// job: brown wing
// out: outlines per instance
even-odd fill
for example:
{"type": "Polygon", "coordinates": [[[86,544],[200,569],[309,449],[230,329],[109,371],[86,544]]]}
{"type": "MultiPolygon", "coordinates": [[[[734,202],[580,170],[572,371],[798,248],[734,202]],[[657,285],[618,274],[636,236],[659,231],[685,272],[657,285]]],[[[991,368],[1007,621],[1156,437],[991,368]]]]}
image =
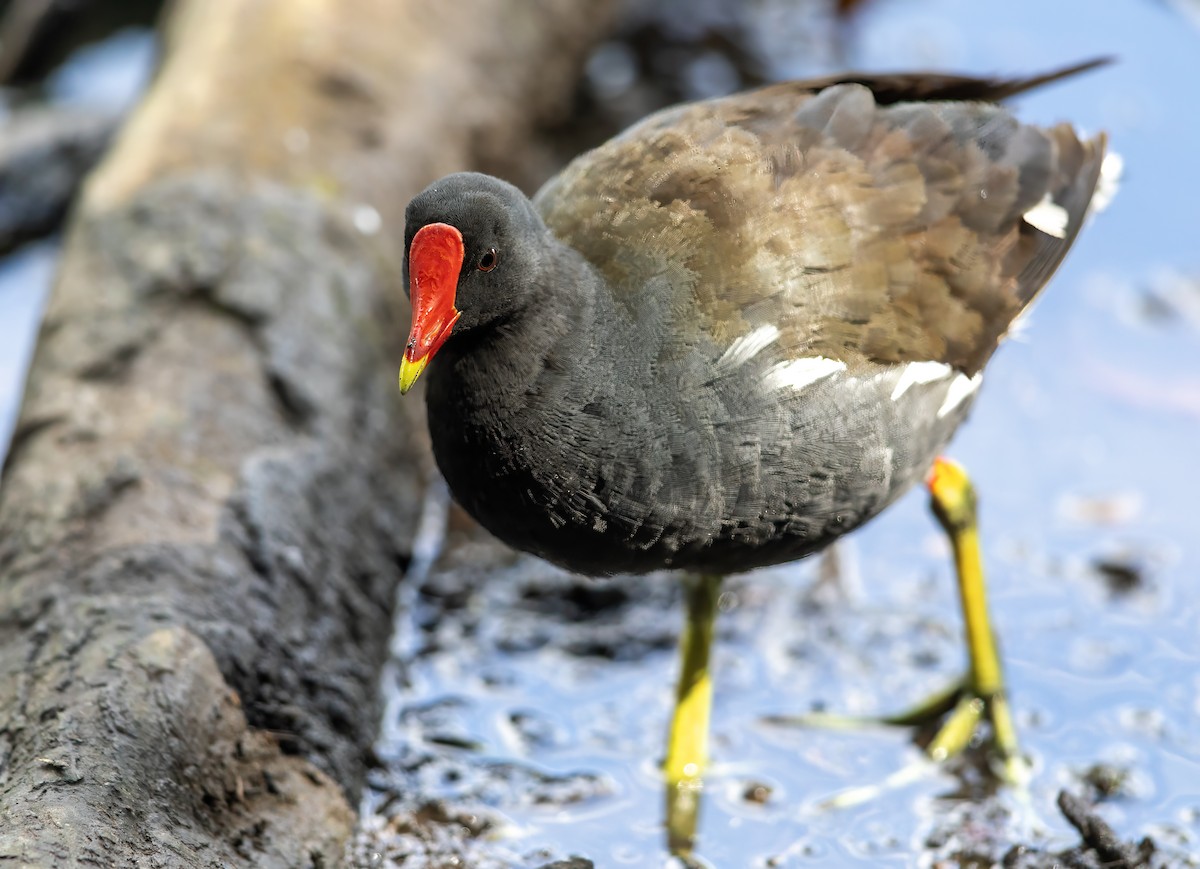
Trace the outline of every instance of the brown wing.
{"type": "MultiPolygon", "coordinates": [[[[1047,129],[1019,124],[1003,107],[981,102],[904,102],[881,106],[866,85],[837,84],[813,94],[810,83],[797,82],[663,111],[577,159],[540,191],[534,201],[550,228],[606,275],[618,298],[635,310],[652,293],[678,314],[672,341],[704,336],[722,346],[768,322],[779,329],[779,351],[791,357],[824,356],[856,363],[940,360],[972,375],[982,367],[1011,323],[1051,276],[1080,228],[1097,182],[1105,147],[1103,134],[1085,142],[1066,124],[1047,129]]],[[[893,77],[889,96],[897,97],[900,78],[893,77]]]]}

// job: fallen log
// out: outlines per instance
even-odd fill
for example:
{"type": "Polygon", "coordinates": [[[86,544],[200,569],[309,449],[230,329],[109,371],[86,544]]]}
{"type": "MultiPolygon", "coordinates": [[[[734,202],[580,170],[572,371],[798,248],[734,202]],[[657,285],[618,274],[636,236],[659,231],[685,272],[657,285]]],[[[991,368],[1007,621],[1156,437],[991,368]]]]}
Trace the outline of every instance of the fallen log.
{"type": "Polygon", "coordinates": [[[377,673],[386,651],[394,589],[403,575],[427,462],[419,402],[398,402],[394,376],[407,326],[399,270],[405,203],[428,179],[517,151],[534,123],[570,94],[580,61],[607,24],[600,5],[580,0],[465,0],[451,4],[394,0],[181,0],[166,23],[164,65],[77,205],[0,487],[0,857],[23,865],[324,866],[339,863],[378,718],[377,673]]]}

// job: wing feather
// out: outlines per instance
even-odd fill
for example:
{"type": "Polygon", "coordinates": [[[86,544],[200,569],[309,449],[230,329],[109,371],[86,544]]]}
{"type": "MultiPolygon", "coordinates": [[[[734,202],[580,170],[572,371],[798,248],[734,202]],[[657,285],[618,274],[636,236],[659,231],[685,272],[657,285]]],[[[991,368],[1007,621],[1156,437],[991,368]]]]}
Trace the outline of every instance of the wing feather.
{"type": "Polygon", "coordinates": [[[1077,234],[1095,189],[1105,149],[1103,134],[1086,141],[1066,124],[1047,129],[1021,124],[1003,107],[986,102],[880,101],[865,83],[839,83],[817,90],[802,81],[662,111],[574,161],[534,198],[551,231],[581,252],[608,280],[617,298],[635,314],[651,294],[657,310],[666,310],[672,324],[660,331],[662,342],[706,342],[720,349],[765,324],[780,330],[776,348],[781,358],[826,357],[857,365],[933,360],[973,375],[982,367],[1009,326],[1054,272],[1077,234]],[[1045,232],[1023,217],[1043,201],[1063,209],[1067,223],[1060,234],[1045,232]]]}

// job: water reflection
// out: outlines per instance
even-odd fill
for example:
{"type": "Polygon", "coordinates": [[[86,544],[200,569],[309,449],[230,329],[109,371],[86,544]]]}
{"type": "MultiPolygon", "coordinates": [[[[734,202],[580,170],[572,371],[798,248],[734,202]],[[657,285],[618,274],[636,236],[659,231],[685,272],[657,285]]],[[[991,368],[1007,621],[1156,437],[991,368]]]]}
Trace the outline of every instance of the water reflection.
{"type": "Polygon", "coordinates": [[[57,241],[46,241],[29,245],[0,262],[0,464],[6,452],[16,418],[28,363],[32,354],[42,310],[57,263],[59,245],[57,241]]]}
{"type": "Polygon", "coordinates": [[[51,102],[62,105],[114,110],[131,108],[145,88],[155,67],[158,50],[157,40],[151,31],[130,27],[99,43],[79,50],[49,79],[47,89],[51,102]]]}

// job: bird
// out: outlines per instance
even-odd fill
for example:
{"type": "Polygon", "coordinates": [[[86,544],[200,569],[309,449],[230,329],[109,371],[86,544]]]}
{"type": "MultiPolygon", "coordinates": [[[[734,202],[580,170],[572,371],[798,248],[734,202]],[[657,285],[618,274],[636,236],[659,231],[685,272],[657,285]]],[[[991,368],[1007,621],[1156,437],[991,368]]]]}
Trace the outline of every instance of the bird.
{"type": "Polygon", "coordinates": [[[677,570],[684,578],[687,619],[664,769],[669,789],[696,782],[705,770],[712,689],[708,661],[722,576],[804,558],[865,523],[922,480],[953,545],[966,623],[969,674],[936,708],[949,717],[933,744],[935,757],[962,749],[983,714],[990,717],[999,754],[1010,764],[1018,751],[986,600],[971,480],[941,453],[974,404],[987,362],[1058,267],[1105,190],[1106,135],[1086,136],[1066,123],[1043,127],[1020,122],[1000,101],[1106,63],[1101,59],[1030,77],[988,78],[933,73],[849,74],[779,84],[661,110],[570,162],[531,198],[504,180],[468,171],[440,178],[412,199],[406,210],[404,273],[413,318],[398,377],[402,394],[423,378],[433,453],[454,497],[483,527],[509,546],[590,576],[677,570]]]}

